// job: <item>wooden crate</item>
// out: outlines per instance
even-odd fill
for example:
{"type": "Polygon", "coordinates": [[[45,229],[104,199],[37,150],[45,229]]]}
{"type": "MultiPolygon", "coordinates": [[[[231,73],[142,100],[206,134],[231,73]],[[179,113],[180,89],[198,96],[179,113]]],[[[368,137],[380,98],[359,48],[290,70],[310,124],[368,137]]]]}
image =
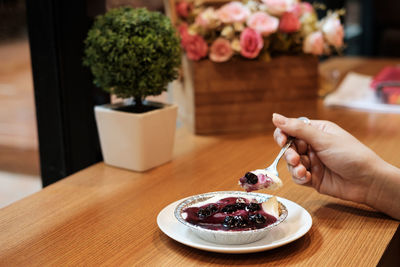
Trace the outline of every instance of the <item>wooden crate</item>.
{"type": "Polygon", "coordinates": [[[183,58],[183,86],[174,90],[174,96],[180,108],[180,117],[196,134],[209,134],[261,130],[272,128],[271,118],[274,111],[291,117],[308,116],[313,117],[316,111],[318,84],[318,59],[311,56],[281,56],[272,59],[269,63],[259,60],[250,60],[235,58],[225,63],[215,63],[209,60],[203,60],[195,62],[183,58]]]}

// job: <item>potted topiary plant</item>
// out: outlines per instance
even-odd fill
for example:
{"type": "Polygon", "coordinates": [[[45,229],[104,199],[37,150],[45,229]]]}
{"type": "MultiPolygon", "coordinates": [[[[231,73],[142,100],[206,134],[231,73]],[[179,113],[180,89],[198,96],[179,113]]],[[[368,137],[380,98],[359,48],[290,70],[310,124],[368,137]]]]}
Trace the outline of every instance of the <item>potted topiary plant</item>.
{"type": "Polygon", "coordinates": [[[158,95],[165,91],[169,82],[177,78],[180,64],[180,43],[179,38],[169,19],[160,13],[126,7],[109,10],[105,15],[97,17],[85,41],[85,48],[84,65],[89,67],[94,77],[94,84],[99,87],[117,96],[128,100],[121,103],[104,105],[95,107],[95,114],[104,161],[108,164],[137,171],[143,171],[164,163],[172,159],[172,151],[175,132],[177,109],[175,105],[164,104],[145,100],[145,96],[158,95]]]}

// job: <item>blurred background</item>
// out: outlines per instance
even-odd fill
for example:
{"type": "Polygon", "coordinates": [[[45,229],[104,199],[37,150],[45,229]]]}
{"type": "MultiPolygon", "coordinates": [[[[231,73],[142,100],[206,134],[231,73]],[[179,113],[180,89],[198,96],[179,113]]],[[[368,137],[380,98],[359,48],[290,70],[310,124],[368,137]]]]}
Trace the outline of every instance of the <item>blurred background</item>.
{"type": "MultiPolygon", "coordinates": [[[[42,186],[37,127],[32,73],[31,56],[28,31],[30,24],[35,24],[38,18],[36,13],[40,7],[32,8],[35,1],[27,0],[0,0],[0,146],[0,208],[37,191],[41,190],[42,186]]],[[[400,0],[369,0],[325,1],[321,0],[316,2],[325,4],[328,9],[335,9],[346,8],[346,15],[342,18],[345,26],[345,38],[346,48],[343,55],[357,57],[400,57],[400,0]]],[[[74,9],[81,11],[81,16],[87,16],[87,23],[81,27],[89,26],[95,15],[103,13],[110,8],[127,5],[136,7],[145,6],[152,10],[164,11],[163,0],[109,0],[105,1],[87,0],[82,2],[72,1],[68,5],[68,11],[53,15],[61,18],[50,18],[49,25],[56,20],[60,25],[56,25],[54,35],[62,33],[65,29],[62,22],[67,13],[74,19],[74,9]],[[57,27],[61,27],[59,32],[57,27]]],[[[61,5],[51,1],[42,1],[51,7],[60,7],[61,5]]],[[[59,175],[64,176],[68,175],[71,171],[67,171],[59,175]]],[[[324,11],[320,11],[318,15],[323,16],[324,11]]],[[[39,49],[35,49],[34,53],[38,53],[39,49]]],[[[79,52],[76,57],[79,62],[79,52]]],[[[60,36],[57,40],[64,40],[60,36]]],[[[88,31],[86,27],[82,32],[88,31]]],[[[102,96],[98,96],[101,101],[102,96]]],[[[79,166],[74,169],[82,168],[79,166]]]]}

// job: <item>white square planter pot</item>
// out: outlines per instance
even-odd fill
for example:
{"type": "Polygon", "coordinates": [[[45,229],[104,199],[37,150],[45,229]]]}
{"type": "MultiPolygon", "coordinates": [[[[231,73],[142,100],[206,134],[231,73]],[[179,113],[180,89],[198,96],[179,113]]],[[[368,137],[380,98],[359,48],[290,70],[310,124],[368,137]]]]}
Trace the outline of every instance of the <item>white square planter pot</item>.
{"type": "Polygon", "coordinates": [[[124,105],[122,104],[104,105],[95,107],[95,116],[100,139],[102,153],[105,163],[114,166],[136,171],[145,171],[154,167],[158,166],[171,160],[175,136],[176,121],[177,113],[177,106],[173,105],[151,102],[153,104],[161,106],[162,108],[143,113],[130,113],[111,109],[124,105]]]}

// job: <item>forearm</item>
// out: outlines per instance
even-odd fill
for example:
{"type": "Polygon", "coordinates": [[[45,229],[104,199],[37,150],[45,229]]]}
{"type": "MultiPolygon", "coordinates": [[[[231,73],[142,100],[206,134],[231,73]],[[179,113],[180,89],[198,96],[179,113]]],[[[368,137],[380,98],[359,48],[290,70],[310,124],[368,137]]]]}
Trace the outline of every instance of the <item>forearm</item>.
{"type": "Polygon", "coordinates": [[[376,168],[376,170],[373,174],[373,183],[372,183],[366,200],[366,204],[400,221],[400,169],[393,166],[383,161],[376,168]]]}

